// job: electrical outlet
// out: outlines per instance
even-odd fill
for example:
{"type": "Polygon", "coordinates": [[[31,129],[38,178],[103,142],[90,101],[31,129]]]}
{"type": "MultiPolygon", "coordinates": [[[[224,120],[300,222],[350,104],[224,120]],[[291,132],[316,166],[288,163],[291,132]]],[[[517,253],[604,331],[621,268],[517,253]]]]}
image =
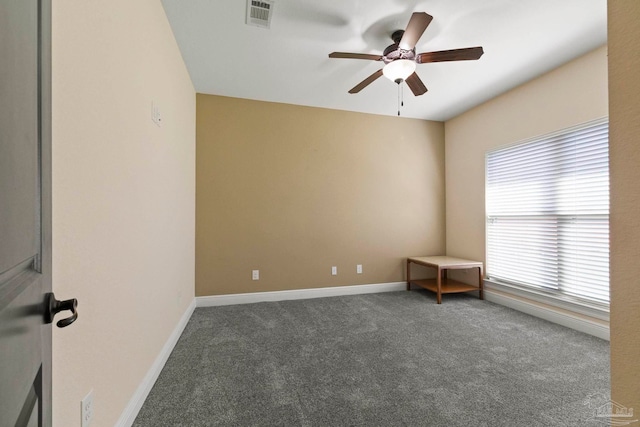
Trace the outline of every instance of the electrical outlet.
{"type": "Polygon", "coordinates": [[[362,274],[363,270],[362,271],[362,266],[363,265],[359,264],[356,266],[356,270],[357,274],[362,274]]]}
{"type": "Polygon", "coordinates": [[[94,412],[93,389],[81,400],[81,427],[89,427],[93,418],[94,412]]]}
{"type": "Polygon", "coordinates": [[[252,270],[252,280],[259,280],[259,270],[252,270]]]}
{"type": "Polygon", "coordinates": [[[331,269],[331,274],[333,275],[337,275],[337,266],[332,266],[331,269]]]}

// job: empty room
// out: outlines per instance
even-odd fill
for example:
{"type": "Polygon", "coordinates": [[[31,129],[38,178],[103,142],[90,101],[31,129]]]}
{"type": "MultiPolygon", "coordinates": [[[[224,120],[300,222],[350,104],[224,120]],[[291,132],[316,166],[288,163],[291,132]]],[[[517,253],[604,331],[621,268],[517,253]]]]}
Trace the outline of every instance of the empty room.
{"type": "Polygon", "coordinates": [[[559,426],[640,425],[639,337],[640,169],[640,82],[640,6],[636,0],[417,1],[321,2],[282,0],[13,1],[2,0],[0,17],[1,79],[0,185],[0,426],[120,427],[131,426],[559,426]]]}

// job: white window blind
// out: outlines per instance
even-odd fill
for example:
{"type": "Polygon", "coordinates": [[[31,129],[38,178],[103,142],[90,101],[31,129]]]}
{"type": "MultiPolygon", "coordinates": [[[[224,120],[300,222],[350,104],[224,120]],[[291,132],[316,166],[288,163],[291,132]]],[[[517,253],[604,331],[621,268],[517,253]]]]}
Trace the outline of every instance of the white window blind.
{"type": "Polygon", "coordinates": [[[556,293],[562,297],[604,304],[609,303],[609,181],[608,158],[608,119],[597,121],[500,149],[488,152],[486,158],[487,262],[487,275],[488,279],[513,285],[556,293]]]}

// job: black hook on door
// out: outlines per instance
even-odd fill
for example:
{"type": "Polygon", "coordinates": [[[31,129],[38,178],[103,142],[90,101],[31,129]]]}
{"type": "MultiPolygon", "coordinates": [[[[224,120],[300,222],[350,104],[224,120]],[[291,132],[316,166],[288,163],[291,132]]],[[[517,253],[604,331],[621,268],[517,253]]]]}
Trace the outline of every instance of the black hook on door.
{"type": "Polygon", "coordinates": [[[45,323],[52,323],[56,314],[62,311],[71,310],[72,316],[61,320],[56,323],[58,327],[62,328],[68,326],[78,318],[77,306],[78,302],[75,298],[63,301],[56,300],[54,293],[46,293],[45,306],[45,323]]]}

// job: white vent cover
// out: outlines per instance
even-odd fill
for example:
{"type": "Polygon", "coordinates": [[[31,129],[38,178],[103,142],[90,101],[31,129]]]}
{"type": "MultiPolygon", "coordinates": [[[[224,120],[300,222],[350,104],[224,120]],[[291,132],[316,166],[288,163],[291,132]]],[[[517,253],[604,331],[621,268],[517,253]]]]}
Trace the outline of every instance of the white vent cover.
{"type": "Polygon", "coordinates": [[[273,13],[274,1],[270,0],[247,0],[247,7],[246,24],[266,28],[270,28],[271,18],[273,13]]]}

